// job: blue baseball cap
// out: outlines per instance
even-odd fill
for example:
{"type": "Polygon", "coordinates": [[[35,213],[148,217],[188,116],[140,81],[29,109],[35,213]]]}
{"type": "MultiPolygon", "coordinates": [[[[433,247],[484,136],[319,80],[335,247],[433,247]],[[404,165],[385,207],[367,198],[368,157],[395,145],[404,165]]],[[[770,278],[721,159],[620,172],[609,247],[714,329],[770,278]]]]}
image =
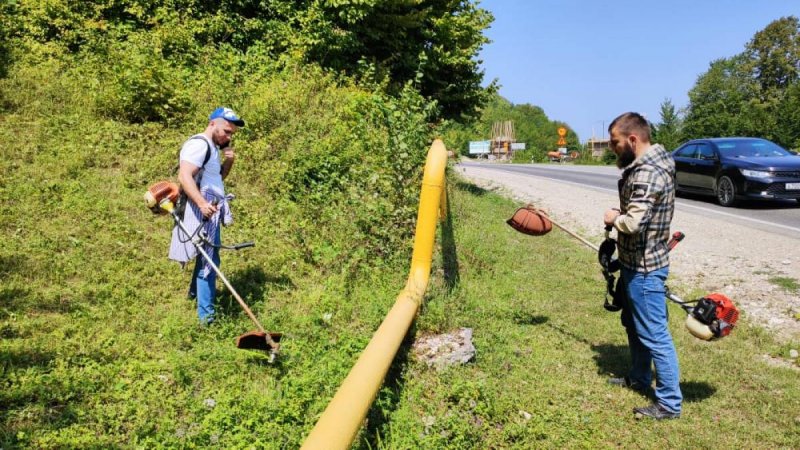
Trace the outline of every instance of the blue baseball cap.
{"type": "Polygon", "coordinates": [[[244,127],[245,123],[232,109],[224,107],[218,107],[209,115],[209,120],[213,120],[219,118],[225,119],[227,121],[239,127],[244,127]]]}

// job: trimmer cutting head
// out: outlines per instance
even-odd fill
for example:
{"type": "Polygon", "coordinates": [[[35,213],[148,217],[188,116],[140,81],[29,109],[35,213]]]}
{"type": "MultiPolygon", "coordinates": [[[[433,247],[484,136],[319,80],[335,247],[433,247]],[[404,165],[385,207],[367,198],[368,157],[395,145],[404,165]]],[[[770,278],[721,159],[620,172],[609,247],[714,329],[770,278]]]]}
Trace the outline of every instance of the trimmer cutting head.
{"type": "MultiPolygon", "coordinates": [[[[254,330],[238,336],[235,343],[238,349],[249,349],[269,351],[278,350],[272,348],[267,341],[267,333],[262,332],[254,330]]],[[[277,344],[279,344],[283,333],[269,333],[270,338],[277,344]]]]}

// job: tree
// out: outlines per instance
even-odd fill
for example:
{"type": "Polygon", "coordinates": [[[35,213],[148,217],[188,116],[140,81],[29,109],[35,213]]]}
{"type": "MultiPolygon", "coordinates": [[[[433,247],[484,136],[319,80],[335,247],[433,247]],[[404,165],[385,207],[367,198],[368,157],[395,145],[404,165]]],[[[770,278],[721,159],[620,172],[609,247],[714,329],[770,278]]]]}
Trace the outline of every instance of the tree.
{"type": "Polygon", "coordinates": [[[482,33],[494,19],[489,12],[478,7],[476,0],[225,0],[214,2],[202,0],[98,0],[91,2],[67,0],[18,0],[21,5],[14,18],[26,32],[18,38],[31,42],[55,44],[74,54],[83,51],[93,51],[109,42],[125,41],[139,32],[158,37],[160,53],[171,62],[192,66],[204,64],[201,57],[204,47],[215,47],[244,54],[252,51],[265,52],[276,60],[295,60],[320,66],[386,87],[390,93],[399,94],[409,82],[426,98],[436,101],[442,118],[475,116],[495,87],[493,83],[488,90],[482,87],[483,76],[477,56],[482,46],[489,41],[482,33]]]}
{"type": "Polygon", "coordinates": [[[747,134],[754,127],[749,123],[747,101],[752,98],[752,92],[755,88],[751,77],[744,71],[743,56],[740,55],[729,59],[720,59],[711,63],[708,71],[698,77],[696,84],[689,92],[689,104],[684,125],[685,138],[715,137],[747,134]]]}
{"type": "Polygon", "coordinates": [[[781,91],[785,91],[800,75],[800,22],[794,15],[773,21],[764,30],[758,31],[747,45],[745,51],[748,61],[747,65],[752,71],[752,75],[759,84],[762,95],[776,95],[781,91]]]}
{"type": "Polygon", "coordinates": [[[667,98],[660,104],[660,112],[661,122],[654,127],[652,141],[662,144],[668,151],[676,148],[681,143],[682,139],[681,133],[682,123],[681,119],[671,99],[667,98]]]}
{"type": "Polygon", "coordinates": [[[777,122],[778,136],[776,141],[789,148],[800,149],[800,81],[796,81],[789,86],[779,107],[776,118],[777,122]]]}
{"type": "Polygon", "coordinates": [[[773,21],[763,30],[757,32],[741,53],[731,58],[717,60],[711,63],[708,71],[700,76],[689,94],[690,101],[685,118],[684,130],[686,138],[743,135],[767,138],[785,146],[796,146],[800,140],[800,128],[795,124],[799,113],[798,90],[795,86],[800,82],[800,22],[794,15],[773,21]]]}

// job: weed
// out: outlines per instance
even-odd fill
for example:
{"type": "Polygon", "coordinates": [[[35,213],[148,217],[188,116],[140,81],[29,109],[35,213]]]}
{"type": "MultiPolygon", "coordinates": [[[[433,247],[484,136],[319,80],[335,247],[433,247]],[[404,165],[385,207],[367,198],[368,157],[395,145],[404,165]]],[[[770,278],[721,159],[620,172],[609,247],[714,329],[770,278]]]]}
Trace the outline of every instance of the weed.
{"type": "Polygon", "coordinates": [[[796,294],[796,293],[800,292],[800,282],[794,278],[788,277],[772,277],[767,280],[773,284],[780,287],[790,293],[796,294]]]}

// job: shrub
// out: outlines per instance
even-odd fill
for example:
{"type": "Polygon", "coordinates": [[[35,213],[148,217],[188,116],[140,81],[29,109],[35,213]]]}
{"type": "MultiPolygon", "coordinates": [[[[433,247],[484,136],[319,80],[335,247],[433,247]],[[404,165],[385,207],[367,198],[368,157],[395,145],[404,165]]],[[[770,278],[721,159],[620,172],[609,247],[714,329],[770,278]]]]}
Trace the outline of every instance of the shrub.
{"type": "Polygon", "coordinates": [[[80,71],[90,79],[95,71],[101,88],[97,93],[97,109],[100,114],[109,118],[136,123],[151,121],[165,122],[182,118],[192,107],[190,74],[188,70],[174,64],[163,56],[158,42],[148,39],[148,35],[138,35],[126,41],[112,43],[102,52],[93,52],[84,56],[80,71]]]}
{"type": "Polygon", "coordinates": [[[54,44],[31,44],[26,46],[24,52],[19,49],[15,50],[11,59],[16,61],[7,68],[8,72],[6,79],[0,79],[0,96],[7,110],[24,110],[26,116],[43,115],[53,115],[71,111],[91,109],[91,94],[87,94],[84,81],[71,74],[73,65],[70,57],[64,54],[63,48],[54,44]]]}
{"type": "Polygon", "coordinates": [[[616,155],[613,151],[609,150],[605,150],[603,154],[601,159],[603,163],[608,165],[613,164],[616,162],[616,155]]]}
{"type": "Polygon", "coordinates": [[[409,88],[396,99],[377,92],[368,92],[349,85],[338,86],[332,76],[313,68],[291,68],[268,80],[252,82],[243,88],[250,94],[240,110],[249,123],[242,136],[248,139],[248,176],[266,187],[274,203],[297,224],[310,220],[322,221],[327,226],[321,227],[317,221],[294,233],[309,261],[318,264],[347,261],[354,258],[354,264],[362,262],[369,256],[388,256],[404,249],[404,241],[412,234],[422,166],[430,140],[431,131],[426,124],[430,106],[409,88]]]}

